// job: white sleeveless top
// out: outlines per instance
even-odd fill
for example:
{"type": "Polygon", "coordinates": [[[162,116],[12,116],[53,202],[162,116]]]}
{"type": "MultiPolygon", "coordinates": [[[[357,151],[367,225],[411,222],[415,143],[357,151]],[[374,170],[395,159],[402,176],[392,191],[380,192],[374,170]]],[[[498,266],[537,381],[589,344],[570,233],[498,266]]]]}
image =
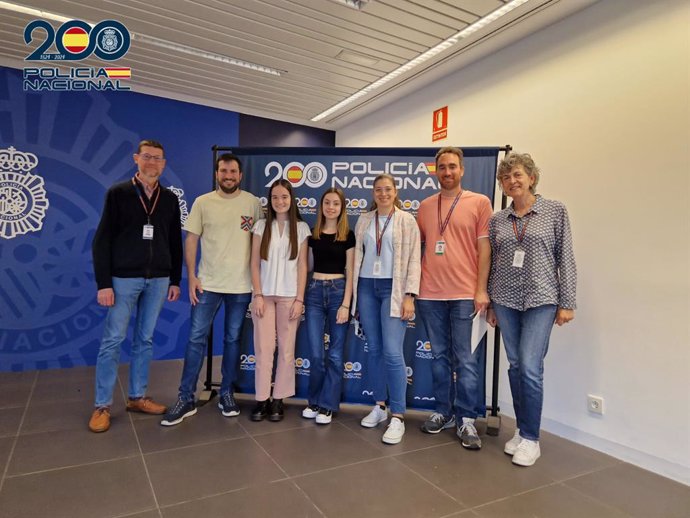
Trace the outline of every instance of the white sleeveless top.
{"type": "MultiPolygon", "coordinates": [[[[298,253],[294,260],[289,260],[290,252],[289,225],[286,221],[282,237],[279,232],[278,222],[274,220],[272,224],[271,238],[268,255],[268,260],[261,260],[260,267],[261,286],[263,295],[268,296],[293,297],[297,296],[297,267],[299,252],[303,246],[307,246],[306,240],[312,234],[306,222],[298,221],[297,226],[297,233],[298,253]]],[[[266,220],[261,218],[254,226],[252,232],[261,237],[265,231],[266,220]]]]}

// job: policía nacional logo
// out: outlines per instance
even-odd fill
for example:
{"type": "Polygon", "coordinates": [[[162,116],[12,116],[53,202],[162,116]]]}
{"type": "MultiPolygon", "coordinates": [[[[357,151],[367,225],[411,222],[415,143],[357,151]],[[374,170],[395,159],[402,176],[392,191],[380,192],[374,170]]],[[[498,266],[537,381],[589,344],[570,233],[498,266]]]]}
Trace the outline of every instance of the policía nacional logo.
{"type": "Polygon", "coordinates": [[[131,34],[123,24],[115,20],[104,20],[94,25],[81,20],[69,20],[55,29],[47,20],[32,20],[25,28],[23,36],[26,45],[36,46],[26,57],[25,62],[40,62],[43,66],[25,67],[23,72],[23,90],[28,91],[111,91],[130,90],[129,86],[122,84],[121,80],[131,79],[131,69],[127,67],[100,67],[78,66],[66,68],[63,64],[83,60],[93,55],[104,61],[111,62],[124,57],[130,48],[131,34]]]}
{"type": "Polygon", "coordinates": [[[39,164],[36,154],[17,151],[13,146],[6,149],[0,149],[0,238],[11,239],[20,235],[41,230],[49,203],[47,197],[43,178],[30,172],[39,164]]]}

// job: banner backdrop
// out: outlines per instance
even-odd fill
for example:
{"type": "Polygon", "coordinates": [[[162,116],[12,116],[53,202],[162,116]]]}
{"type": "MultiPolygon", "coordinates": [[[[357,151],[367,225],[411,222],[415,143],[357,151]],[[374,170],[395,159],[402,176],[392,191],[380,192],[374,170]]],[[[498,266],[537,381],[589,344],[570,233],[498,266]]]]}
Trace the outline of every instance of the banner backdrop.
{"type": "MultiPolygon", "coordinates": [[[[439,188],[435,173],[435,148],[219,148],[217,152],[232,151],[242,159],[244,168],[243,187],[260,197],[262,205],[266,207],[269,186],[277,179],[284,178],[290,181],[295,189],[296,200],[302,217],[312,228],[315,222],[317,206],[323,191],[331,187],[340,187],[345,193],[349,222],[353,230],[358,216],[369,209],[372,199],[373,181],[378,174],[389,173],[395,177],[403,209],[416,216],[421,200],[437,192],[439,188]]],[[[407,404],[411,408],[434,408],[431,369],[431,348],[422,324],[416,317],[408,323],[404,346],[404,352],[408,378],[407,404]]],[[[367,374],[367,344],[357,334],[351,323],[344,354],[342,401],[369,404],[373,401],[367,374]]],[[[462,182],[463,188],[487,195],[493,203],[497,162],[499,147],[487,148],[463,148],[465,172],[462,182]]],[[[306,326],[299,326],[296,349],[297,396],[306,398],[310,371],[306,326]]],[[[251,320],[248,314],[243,342],[239,383],[241,390],[254,392],[254,359],[251,335],[251,320]]],[[[486,337],[481,345],[479,354],[486,355],[486,337]]],[[[485,413],[485,407],[476,409],[481,416],[485,413]]],[[[483,379],[479,386],[486,386],[483,379]]]]}

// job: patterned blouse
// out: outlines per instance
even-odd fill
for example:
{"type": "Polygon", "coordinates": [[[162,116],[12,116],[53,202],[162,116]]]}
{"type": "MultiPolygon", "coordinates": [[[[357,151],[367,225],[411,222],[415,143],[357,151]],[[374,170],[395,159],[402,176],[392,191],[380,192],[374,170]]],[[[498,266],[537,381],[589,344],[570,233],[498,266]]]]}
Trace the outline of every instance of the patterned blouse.
{"type": "Polygon", "coordinates": [[[492,250],[492,258],[489,282],[489,294],[492,301],[504,306],[522,311],[543,305],[552,304],[565,309],[576,309],[576,285],[577,275],[569,219],[565,206],[557,201],[545,199],[538,195],[530,212],[519,218],[514,211],[512,202],[509,207],[493,215],[489,224],[489,237],[492,250]],[[524,251],[524,261],[521,268],[515,265],[524,251]]]}

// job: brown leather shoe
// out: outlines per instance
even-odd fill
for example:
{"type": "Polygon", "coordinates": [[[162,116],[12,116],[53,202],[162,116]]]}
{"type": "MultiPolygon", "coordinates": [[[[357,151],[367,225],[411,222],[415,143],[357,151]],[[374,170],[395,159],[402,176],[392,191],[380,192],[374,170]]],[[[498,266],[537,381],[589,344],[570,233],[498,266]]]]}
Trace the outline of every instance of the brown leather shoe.
{"type": "Polygon", "coordinates": [[[91,417],[89,421],[89,429],[93,432],[97,433],[104,432],[108,430],[110,426],[110,409],[107,407],[102,407],[94,410],[91,417]]]}
{"type": "Polygon", "coordinates": [[[147,396],[136,400],[127,399],[126,410],[129,411],[139,412],[149,414],[160,415],[165,413],[167,409],[166,406],[157,403],[147,396]]]}

